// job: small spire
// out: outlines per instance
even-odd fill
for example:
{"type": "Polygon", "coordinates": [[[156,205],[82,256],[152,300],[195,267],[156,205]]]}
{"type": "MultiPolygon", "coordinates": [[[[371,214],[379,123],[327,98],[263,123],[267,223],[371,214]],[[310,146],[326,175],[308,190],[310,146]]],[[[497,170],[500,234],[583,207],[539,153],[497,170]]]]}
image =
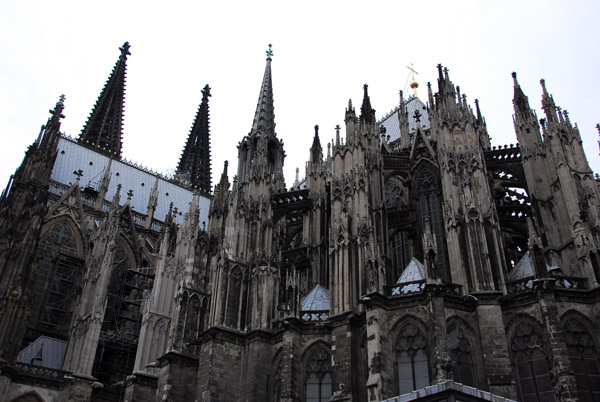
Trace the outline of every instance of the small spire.
{"type": "Polygon", "coordinates": [[[318,132],[320,126],[316,125],[314,126],[315,132],[313,140],[313,143],[310,150],[310,161],[312,162],[321,161],[322,159],[322,149],[318,132]]]}
{"type": "Polygon", "coordinates": [[[517,80],[517,72],[512,72],[513,81],[514,89],[513,102],[515,113],[523,113],[530,114],[531,110],[529,105],[527,96],[523,92],[517,80]]]}
{"type": "Polygon", "coordinates": [[[133,191],[134,190],[130,189],[129,190],[127,193],[127,200],[128,202],[131,201],[133,195],[133,191]]]}
{"type": "Polygon", "coordinates": [[[272,48],[272,44],[268,44],[268,49],[266,51],[267,56],[266,60],[272,60],[273,53],[272,48]]]}
{"type": "Polygon", "coordinates": [[[119,48],[121,52],[120,56],[99,97],[84,127],[80,136],[80,141],[93,146],[100,152],[120,157],[122,149],[122,131],[125,95],[126,62],[130,47],[129,42],[125,42],[123,46],[119,48]]]}
{"type": "Polygon", "coordinates": [[[544,79],[541,79],[540,82],[543,91],[542,100],[542,107],[546,115],[548,122],[552,123],[553,122],[557,122],[558,120],[556,104],[555,103],[552,96],[547,91],[544,79]]]}
{"type": "Polygon", "coordinates": [[[363,122],[371,124],[375,123],[375,110],[371,106],[370,99],[368,93],[368,85],[364,84],[363,88],[364,92],[363,97],[363,102],[361,107],[361,111],[360,120],[363,122]]]}
{"type": "Polygon", "coordinates": [[[120,183],[117,186],[117,190],[112,200],[113,206],[119,205],[120,199],[120,194],[122,186],[120,183]]]}
{"type": "Polygon", "coordinates": [[[477,120],[480,122],[482,121],[482,117],[479,105],[479,103],[478,99],[475,99],[476,111],[477,120]]]}
{"type": "Polygon", "coordinates": [[[340,126],[338,125],[335,126],[336,134],[336,141],[335,145],[340,145],[340,126]]]}

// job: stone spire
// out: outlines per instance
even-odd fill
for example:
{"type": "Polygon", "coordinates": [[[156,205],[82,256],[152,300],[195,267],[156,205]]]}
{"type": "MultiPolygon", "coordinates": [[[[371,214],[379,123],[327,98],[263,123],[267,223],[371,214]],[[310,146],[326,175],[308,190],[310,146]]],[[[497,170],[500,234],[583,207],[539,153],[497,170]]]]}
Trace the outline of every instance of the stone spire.
{"type": "Polygon", "coordinates": [[[556,105],[553,98],[547,91],[545,84],[545,80],[541,78],[540,82],[543,91],[542,100],[542,107],[546,115],[548,122],[558,122],[557,110],[556,105]]]}
{"type": "Polygon", "coordinates": [[[183,181],[191,183],[193,186],[207,190],[211,189],[212,185],[211,180],[210,130],[209,127],[209,106],[208,99],[211,95],[208,83],[202,90],[202,99],[197,112],[196,117],[189,134],[187,142],[182,153],[175,177],[183,181]]]}
{"type": "Polygon", "coordinates": [[[125,91],[126,65],[127,56],[130,55],[129,48],[129,42],[125,42],[121,49],[121,54],[96,103],[84,127],[80,136],[80,141],[92,146],[99,151],[120,158],[122,149],[122,131],[125,91]]]}
{"type": "Polygon", "coordinates": [[[273,91],[271,69],[271,64],[273,53],[271,44],[269,44],[269,49],[266,51],[267,55],[266,61],[267,61],[256,110],[251,133],[253,135],[260,131],[264,131],[266,133],[275,133],[274,110],[273,91]]]}
{"type": "Polygon", "coordinates": [[[532,112],[529,105],[528,98],[523,92],[517,80],[517,73],[513,71],[512,75],[514,84],[514,91],[513,102],[514,106],[515,114],[528,114],[532,112]]]}
{"type": "Polygon", "coordinates": [[[310,149],[310,162],[321,162],[323,159],[322,147],[320,141],[320,140],[318,131],[320,126],[316,125],[314,126],[315,132],[313,140],[313,143],[310,149]]]}
{"type": "Polygon", "coordinates": [[[375,114],[375,110],[371,106],[370,99],[368,93],[368,85],[365,83],[363,87],[364,91],[363,100],[362,104],[361,109],[360,121],[365,123],[374,124],[376,121],[375,114]]]}

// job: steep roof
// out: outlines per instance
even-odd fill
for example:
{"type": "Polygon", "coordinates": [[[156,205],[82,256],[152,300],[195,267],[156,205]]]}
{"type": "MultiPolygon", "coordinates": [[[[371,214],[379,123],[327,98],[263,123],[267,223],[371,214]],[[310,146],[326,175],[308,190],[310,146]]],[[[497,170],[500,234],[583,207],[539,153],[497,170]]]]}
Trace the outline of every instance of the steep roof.
{"type": "MultiPolygon", "coordinates": [[[[417,123],[415,117],[415,111],[419,110],[420,116],[420,124],[422,129],[426,131],[430,129],[430,124],[427,107],[418,97],[411,97],[405,102],[404,106],[407,110],[409,127],[409,132],[412,136],[416,130],[417,123]]],[[[386,128],[386,135],[389,135],[389,143],[396,141],[400,138],[400,129],[398,115],[400,107],[397,107],[379,121],[379,124],[386,128]]]]}
{"type": "Polygon", "coordinates": [[[317,284],[306,297],[302,299],[301,305],[302,307],[302,311],[321,311],[330,309],[330,295],[329,290],[317,284]]]}

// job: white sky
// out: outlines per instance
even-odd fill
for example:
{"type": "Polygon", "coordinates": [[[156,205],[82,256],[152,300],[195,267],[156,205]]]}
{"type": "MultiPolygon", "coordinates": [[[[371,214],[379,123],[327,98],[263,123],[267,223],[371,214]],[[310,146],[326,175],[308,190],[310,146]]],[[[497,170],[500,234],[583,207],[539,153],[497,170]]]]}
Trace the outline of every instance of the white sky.
{"type": "Polygon", "coordinates": [[[219,179],[224,159],[230,160],[230,180],[237,169],[237,143],[250,131],[265,65],[265,48],[272,42],[274,53],[272,64],[277,135],[284,140],[286,185],[292,186],[297,165],[303,177],[315,126],[319,124],[323,148],[334,135],[335,124],[343,125],[344,111],[350,97],[359,110],[364,82],[368,84],[372,104],[380,118],[398,104],[398,91],[405,86],[411,61],[419,73],[420,99],[427,100],[426,84],[429,80],[437,92],[437,63],[447,66],[454,84],[459,86],[471,105],[478,97],[494,145],[516,143],[512,120],[512,71],[517,71],[519,83],[541,118],[539,79],[543,77],[557,104],[570,112],[571,121],[578,123],[592,169],[600,172],[596,125],[600,120],[599,102],[600,90],[600,2],[596,1],[348,1],[189,1],[30,1],[2,0],[0,6],[0,189],[5,187],[9,176],[19,166],[27,146],[34,141],[62,92],[66,99],[62,131],[72,136],[78,136],[119,55],[118,47],[128,40],[131,46],[128,68],[123,142],[123,156],[162,173],[176,167],[200,101],[202,87],[207,83],[212,87],[210,103],[213,171],[213,183],[219,179]]]}

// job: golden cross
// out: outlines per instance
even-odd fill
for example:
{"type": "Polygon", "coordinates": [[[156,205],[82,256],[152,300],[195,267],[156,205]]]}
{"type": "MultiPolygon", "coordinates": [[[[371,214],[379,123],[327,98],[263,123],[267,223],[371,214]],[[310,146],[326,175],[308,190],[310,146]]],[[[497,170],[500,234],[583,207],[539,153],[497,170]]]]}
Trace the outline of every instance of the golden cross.
{"type": "Polygon", "coordinates": [[[411,72],[412,76],[412,80],[411,87],[414,91],[414,95],[416,98],[417,94],[417,90],[418,84],[415,79],[415,74],[420,74],[414,69],[413,65],[412,61],[410,67],[408,65],[407,67],[411,72]]]}

